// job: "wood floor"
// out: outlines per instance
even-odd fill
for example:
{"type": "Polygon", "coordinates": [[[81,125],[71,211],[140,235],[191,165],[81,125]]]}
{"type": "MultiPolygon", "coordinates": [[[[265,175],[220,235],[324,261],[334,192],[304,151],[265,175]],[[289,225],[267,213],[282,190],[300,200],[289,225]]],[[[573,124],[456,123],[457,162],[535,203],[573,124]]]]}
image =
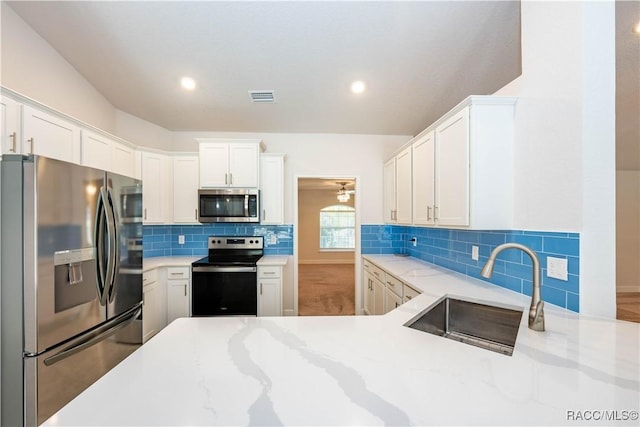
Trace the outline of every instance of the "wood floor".
{"type": "Polygon", "coordinates": [[[355,315],[355,294],[354,290],[355,272],[353,264],[320,264],[316,265],[300,264],[298,271],[298,312],[300,316],[355,315]]]}
{"type": "Polygon", "coordinates": [[[635,322],[640,322],[640,292],[617,292],[617,319],[635,322]]]}

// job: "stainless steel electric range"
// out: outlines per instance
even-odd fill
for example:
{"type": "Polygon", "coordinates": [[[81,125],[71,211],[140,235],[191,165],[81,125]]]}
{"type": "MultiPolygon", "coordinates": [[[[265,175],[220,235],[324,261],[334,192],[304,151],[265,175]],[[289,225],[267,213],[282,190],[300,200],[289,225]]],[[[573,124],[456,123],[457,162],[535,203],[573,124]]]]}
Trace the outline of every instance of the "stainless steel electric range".
{"type": "Polygon", "coordinates": [[[263,255],[263,237],[250,236],[246,237],[235,237],[227,236],[223,237],[209,236],[208,241],[208,256],[192,263],[192,317],[215,316],[257,316],[257,262],[263,255]]]}

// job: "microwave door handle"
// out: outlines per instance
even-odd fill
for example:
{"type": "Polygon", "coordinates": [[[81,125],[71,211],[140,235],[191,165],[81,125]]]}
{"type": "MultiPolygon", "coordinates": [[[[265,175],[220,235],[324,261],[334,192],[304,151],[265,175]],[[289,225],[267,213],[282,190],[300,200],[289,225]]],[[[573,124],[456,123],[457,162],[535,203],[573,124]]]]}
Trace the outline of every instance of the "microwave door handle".
{"type": "Polygon", "coordinates": [[[104,231],[105,227],[104,224],[105,220],[104,197],[103,188],[102,186],[98,192],[96,207],[96,215],[94,224],[95,230],[96,264],[96,278],[98,295],[101,305],[104,305],[104,301],[106,294],[106,286],[104,250],[104,241],[105,235],[104,231]]]}
{"type": "Polygon", "coordinates": [[[251,197],[247,194],[245,194],[244,199],[244,215],[245,217],[249,217],[249,197],[251,197]]]}

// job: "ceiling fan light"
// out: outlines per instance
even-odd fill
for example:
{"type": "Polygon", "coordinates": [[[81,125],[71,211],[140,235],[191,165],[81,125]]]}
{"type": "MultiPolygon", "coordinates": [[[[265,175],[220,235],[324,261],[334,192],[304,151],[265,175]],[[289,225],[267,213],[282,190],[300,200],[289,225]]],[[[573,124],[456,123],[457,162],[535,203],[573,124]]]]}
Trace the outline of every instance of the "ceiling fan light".
{"type": "Polygon", "coordinates": [[[338,201],[342,203],[348,202],[350,198],[350,196],[348,193],[344,192],[345,193],[339,193],[337,196],[338,201]]]}

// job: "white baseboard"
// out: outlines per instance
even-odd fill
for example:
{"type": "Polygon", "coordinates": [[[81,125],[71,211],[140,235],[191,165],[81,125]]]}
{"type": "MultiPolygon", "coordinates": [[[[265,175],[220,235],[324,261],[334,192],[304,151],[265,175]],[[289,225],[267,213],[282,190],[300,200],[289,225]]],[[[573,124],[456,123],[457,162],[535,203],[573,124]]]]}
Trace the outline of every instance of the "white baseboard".
{"type": "Polygon", "coordinates": [[[640,292],[640,285],[635,286],[631,285],[625,286],[620,285],[616,286],[616,292],[640,292]]]}
{"type": "Polygon", "coordinates": [[[318,265],[327,264],[355,264],[355,260],[345,260],[337,259],[335,260],[300,260],[299,259],[298,264],[318,265]]]}

